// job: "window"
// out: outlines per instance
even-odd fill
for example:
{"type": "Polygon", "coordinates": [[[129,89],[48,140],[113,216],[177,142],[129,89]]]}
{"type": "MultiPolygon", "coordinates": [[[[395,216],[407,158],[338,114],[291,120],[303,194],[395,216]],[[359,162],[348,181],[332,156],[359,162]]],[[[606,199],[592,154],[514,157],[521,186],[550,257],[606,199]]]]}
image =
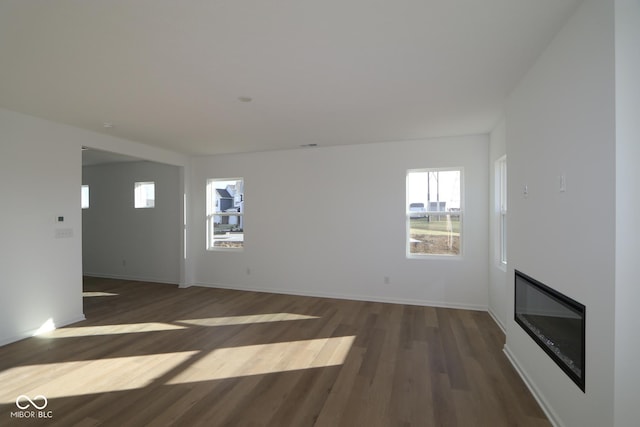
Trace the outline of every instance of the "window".
{"type": "Polygon", "coordinates": [[[242,178],[229,178],[225,179],[208,179],[206,187],[207,250],[222,249],[242,249],[244,245],[244,187],[242,178]]]}
{"type": "Polygon", "coordinates": [[[88,209],[89,207],[89,186],[87,185],[82,185],[81,188],[81,208],[84,209],[88,209]]]}
{"type": "Polygon", "coordinates": [[[506,156],[503,156],[495,162],[495,192],[496,210],[498,219],[497,236],[497,256],[498,264],[503,267],[506,267],[507,261],[507,165],[506,156]]]}
{"type": "Polygon", "coordinates": [[[407,174],[407,198],[406,202],[407,244],[407,256],[416,257],[434,255],[444,255],[455,256],[461,254],[461,242],[463,207],[462,198],[462,168],[456,169],[433,169],[409,170],[407,174]]]}
{"type": "Polygon", "coordinates": [[[134,208],[154,208],[155,204],[155,182],[136,182],[134,188],[134,208]]]}

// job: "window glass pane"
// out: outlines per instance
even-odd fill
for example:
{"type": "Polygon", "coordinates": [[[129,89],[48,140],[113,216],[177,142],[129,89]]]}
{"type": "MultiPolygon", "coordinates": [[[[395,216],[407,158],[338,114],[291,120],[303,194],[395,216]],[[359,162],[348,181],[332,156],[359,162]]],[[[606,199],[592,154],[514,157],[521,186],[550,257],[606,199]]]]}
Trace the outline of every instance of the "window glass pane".
{"type": "Polygon", "coordinates": [[[498,230],[499,234],[497,237],[498,247],[499,264],[504,268],[507,262],[507,179],[507,169],[506,156],[504,156],[496,161],[496,203],[499,224],[498,230]]]}
{"type": "Polygon", "coordinates": [[[244,245],[244,187],[242,178],[227,179],[211,179],[207,181],[207,249],[242,249],[244,245]]]}
{"type": "Polygon", "coordinates": [[[155,205],[155,182],[136,182],[134,188],[134,208],[153,208],[155,205]]]}
{"type": "Polygon", "coordinates": [[[500,260],[501,264],[507,264],[507,232],[506,217],[506,213],[502,213],[500,217],[500,256],[500,260]]]}
{"type": "Polygon", "coordinates": [[[85,209],[89,208],[89,186],[87,185],[82,185],[81,188],[81,209],[85,209]]]}
{"type": "Polygon", "coordinates": [[[408,231],[407,238],[409,255],[461,255],[461,229],[463,210],[462,212],[461,170],[444,170],[432,169],[424,170],[409,171],[407,177],[407,227],[408,231]]]}

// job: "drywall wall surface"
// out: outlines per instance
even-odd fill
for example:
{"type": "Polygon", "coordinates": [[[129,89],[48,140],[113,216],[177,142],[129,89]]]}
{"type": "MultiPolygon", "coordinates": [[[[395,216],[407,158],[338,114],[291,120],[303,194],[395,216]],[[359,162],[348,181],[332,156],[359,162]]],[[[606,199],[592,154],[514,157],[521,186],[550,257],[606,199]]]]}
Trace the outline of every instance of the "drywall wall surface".
{"type": "Polygon", "coordinates": [[[86,275],[172,283],[179,283],[180,277],[181,242],[181,211],[183,206],[180,167],[152,162],[125,162],[83,167],[82,183],[89,186],[90,207],[82,210],[83,224],[83,268],[86,275]],[[134,183],[150,181],[155,183],[155,208],[134,208],[134,183]]]}
{"type": "Polygon", "coordinates": [[[640,221],[638,221],[640,208],[640,123],[638,116],[640,109],[640,56],[637,51],[640,40],[640,3],[636,0],[616,0],[615,5],[616,122],[616,300],[615,320],[616,324],[615,343],[615,426],[624,427],[637,425],[640,418],[640,393],[638,387],[640,380],[640,371],[638,365],[640,358],[640,350],[638,304],[640,300],[640,276],[638,272],[638,261],[640,257],[640,221]]]}
{"type": "Polygon", "coordinates": [[[490,135],[489,166],[489,210],[489,296],[488,303],[490,312],[503,329],[506,323],[508,307],[507,298],[507,278],[506,267],[500,261],[500,233],[501,207],[499,202],[496,174],[496,161],[506,155],[506,122],[504,116],[496,125],[490,135]]]}
{"type": "Polygon", "coordinates": [[[528,379],[558,426],[604,426],[613,424],[614,358],[615,175],[614,85],[614,18],[612,1],[586,0],[581,5],[510,96],[506,113],[509,186],[509,210],[508,243],[509,257],[507,301],[513,301],[513,275],[516,268],[586,305],[586,393],[580,390],[513,320],[513,303],[509,306],[506,348],[528,379]]]}
{"type": "Polygon", "coordinates": [[[73,140],[78,136],[72,128],[0,109],[0,236],[0,345],[29,336],[46,324],[59,326],[83,319],[82,299],[81,242],[82,236],[80,206],[81,144],[73,140]]]}
{"type": "Polygon", "coordinates": [[[488,289],[487,225],[488,221],[488,137],[484,135],[405,142],[379,143],[194,158],[192,162],[190,253],[194,284],[277,292],[486,309],[488,289]],[[463,256],[458,258],[439,257],[418,260],[406,258],[406,174],[408,169],[438,167],[464,167],[464,193],[463,256]],[[245,205],[245,246],[242,252],[207,251],[205,236],[205,189],[207,178],[244,177],[245,205]]]}
{"type": "Polygon", "coordinates": [[[77,132],[85,133],[84,146],[94,149],[126,155],[148,161],[178,166],[187,166],[190,158],[186,155],[161,148],[117,137],[117,127],[107,130],[103,133],[90,132],[82,129],[76,129],[77,132]]]}

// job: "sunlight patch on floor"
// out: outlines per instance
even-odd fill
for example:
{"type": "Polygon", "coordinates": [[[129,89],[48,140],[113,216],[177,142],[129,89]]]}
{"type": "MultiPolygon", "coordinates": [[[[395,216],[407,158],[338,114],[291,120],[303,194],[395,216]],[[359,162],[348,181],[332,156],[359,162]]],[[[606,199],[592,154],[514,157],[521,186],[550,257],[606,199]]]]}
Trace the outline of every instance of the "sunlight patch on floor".
{"type": "Polygon", "coordinates": [[[0,404],[6,404],[15,403],[16,398],[21,395],[33,396],[42,395],[49,399],[143,388],[151,383],[156,379],[195,355],[198,351],[179,352],[125,357],[84,361],[74,361],[15,367],[0,373],[0,404]]]}
{"type": "Polygon", "coordinates": [[[217,349],[197,360],[169,381],[166,384],[178,384],[264,374],[342,365],[351,348],[355,336],[336,337],[246,346],[217,349]]]}
{"type": "Polygon", "coordinates": [[[352,346],[355,336],[325,338],[215,349],[207,354],[200,351],[189,351],[91,360],[48,363],[14,367],[0,373],[0,404],[12,404],[19,395],[35,396],[41,395],[49,399],[131,390],[147,387],[156,381],[160,384],[181,384],[248,376],[335,366],[343,364],[352,346]],[[174,368],[178,374],[173,375],[174,368]]]}
{"type": "Polygon", "coordinates": [[[176,325],[165,323],[152,322],[148,323],[119,324],[113,325],[90,326],[82,327],[67,327],[44,333],[37,335],[42,338],[67,338],[72,337],[95,336],[153,332],[186,329],[185,326],[176,325]]]}
{"type": "Polygon", "coordinates": [[[181,320],[177,320],[176,323],[181,323],[198,326],[220,326],[237,325],[257,323],[263,323],[300,320],[317,319],[320,317],[314,316],[303,315],[288,313],[270,313],[268,314],[222,317],[218,317],[195,319],[181,320]]]}

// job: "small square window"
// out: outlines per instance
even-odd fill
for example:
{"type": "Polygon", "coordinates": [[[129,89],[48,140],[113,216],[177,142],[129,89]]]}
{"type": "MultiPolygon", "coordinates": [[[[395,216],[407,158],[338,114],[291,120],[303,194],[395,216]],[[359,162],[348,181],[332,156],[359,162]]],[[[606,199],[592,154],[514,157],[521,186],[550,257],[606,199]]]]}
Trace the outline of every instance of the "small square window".
{"type": "Polygon", "coordinates": [[[82,185],[81,188],[81,208],[84,209],[88,209],[89,207],[89,186],[87,185],[82,185]]]}
{"type": "Polygon", "coordinates": [[[134,208],[154,208],[155,204],[155,182],[136,182],[134,188],[134,208]]]}

